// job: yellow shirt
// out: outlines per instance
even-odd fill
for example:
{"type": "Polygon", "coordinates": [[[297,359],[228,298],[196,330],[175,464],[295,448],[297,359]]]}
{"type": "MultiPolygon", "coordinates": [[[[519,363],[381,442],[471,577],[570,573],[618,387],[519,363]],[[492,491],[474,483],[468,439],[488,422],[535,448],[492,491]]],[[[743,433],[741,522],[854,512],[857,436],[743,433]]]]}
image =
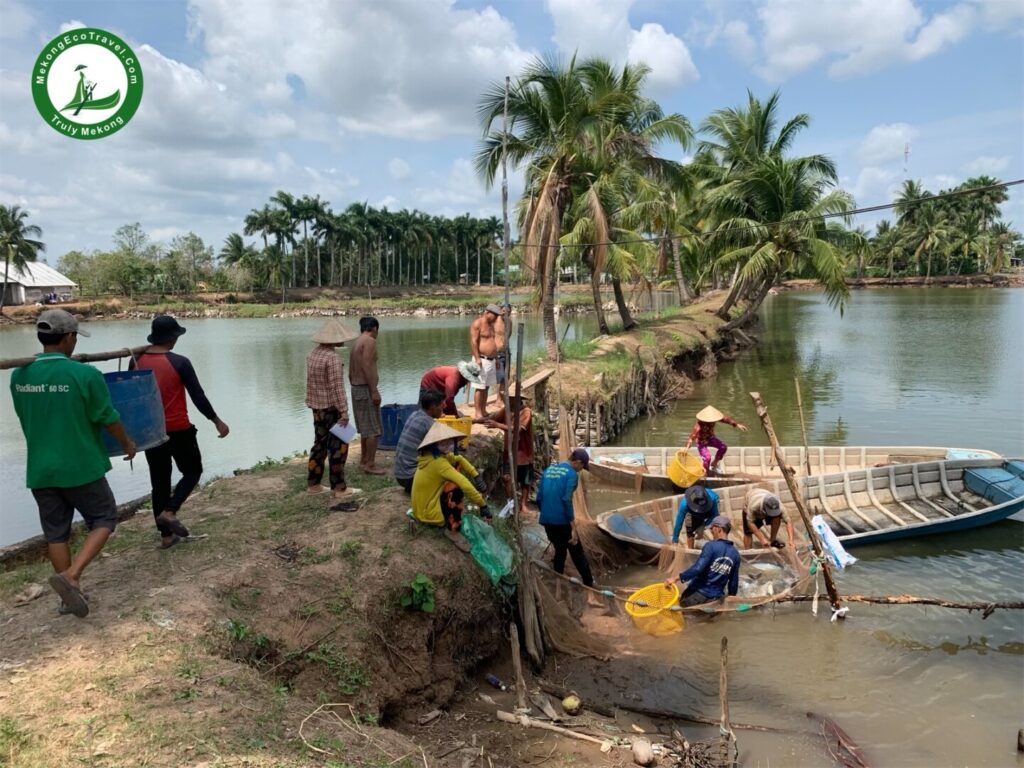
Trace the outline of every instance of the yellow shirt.
{"type": "Polygon", "coordinates": [[[450,481],[458,485],[469,500],[478,505],[484,504],[485,500],[468,479],[478,476],[478,472],[468,460],[461,456],[448,454],[434,458],[430,452],[419,455],[411,493],[413,515],[418,521],[432,525],[443,525],[444,519],[440,502],[441,493],[445,482],[450,481]]]}

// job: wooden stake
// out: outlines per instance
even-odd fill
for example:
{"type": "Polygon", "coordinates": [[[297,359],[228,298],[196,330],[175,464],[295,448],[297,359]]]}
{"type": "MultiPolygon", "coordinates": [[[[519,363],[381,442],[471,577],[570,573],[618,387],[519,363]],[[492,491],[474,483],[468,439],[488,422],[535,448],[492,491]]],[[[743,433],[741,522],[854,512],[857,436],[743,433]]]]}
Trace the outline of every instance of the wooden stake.
{"type": "MultiPolygon", "coordinates": [[[[76,361],[88,363],[93,362],[107,361],[120,358],[138,356],[145,353],[149,348],[149,344],[133,348],[125,348],[111,352],[85,353],[74,355],[70,358],[76,361]]],[[[35,360],[35,356],[0,360],[0,371],[29,365],[35,360]]]]}
{"type": "Polygon", "coordinates": [[[518,629],[515,622],[510,622],[510,635],[512,658],[515,677],[517,700],[517,705],[520,710],[525,710],[527,707],[527,690],[522,671],[519,637],[518,629]]]}
{"type": "Polygon", "coordinates": [[[795,388],[802,435],[805,461],[806,476],[811,475],[808,447],[808,442],[800,388],[799,379],[794,377],[795,388]]]}
{"type": "Polygon", "coordinates": [[[721,710],[720,723],[720,741],[719,764],[723,766],[730,766],[729,754],[731,742],[735,738],[730,725],[728,697],[728,676],[727,672],[728,662],[727,637],[723,637],[721,641],[720,690],[720,706],[721,710]]]}
{"type": "Polygon", "coordinates": [[[830,566],[824,555],[822,545],[811,523],[811,517],[791,468],[787,466],[771,422],[766,406],[759,392],[751,392],[750,396],[755,404],[756,410],[773,451],[776,461],[789,489],[794,503],[804,524],[822,571],[832,611],[838,611],[841,606],[839,595],[833,579],[830,566]]]}
{"type": "MultiPolygon", "coordinates": [[[[571,738],[599,745],[604,744],[605,740],[603,739],[537,720],[524,715],[516,715],[499,710],[495,713],[498,721],[550,731],[571,738]]],[[[616,745],[612,747],[623,749],[631,749],[631,746],[616,745]]]]}

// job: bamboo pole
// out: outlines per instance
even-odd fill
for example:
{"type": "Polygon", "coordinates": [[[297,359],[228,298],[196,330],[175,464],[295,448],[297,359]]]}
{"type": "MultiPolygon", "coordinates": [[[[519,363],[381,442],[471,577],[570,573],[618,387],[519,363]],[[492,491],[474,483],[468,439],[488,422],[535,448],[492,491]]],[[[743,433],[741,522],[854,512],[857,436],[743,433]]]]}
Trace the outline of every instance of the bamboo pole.
{"type": "Polygon", "coordinates": [[[525,710],[527,707],[527,689],[522,671],[519,637],[518,629],[514,621],[510,623],[510,637],[512,657],[515,679],[517,701],[517,705],[520,710],[525,710]]]}
{"type": "MultiPolygon", "coordinates": [[[[1009,610],[1024,610],[1024,601],[982,602],[966,602],[950,601],[938,598],[919,597],[905,594],[892,596],[851,595],[843,595],[843,601],[883,605],[923,605],[982,612],[983,618],[987,618],[996,610],[1002,609],[1009,610]]],[[[773,602],[806,602],[814,600],[813,595],[788,595],[777,599],[773,602]]]]}
{"type": "Polygon", "coordinates": [[[831,567],[824,556],[822,545],[811,523],[811,517],[791,469],[786,464],[770,419],[767,408],[759,392],[750,392],[750,396],[755,404],[756,410],[773,451],[777,463],[803,522],[822,570],[830,603],[833,611],[838,611],[841,606],[839,595],[832,576],[831,567]]]}
{"type": "MultiPolygon", "coordinates": [[[[86,363],[107,361],[125,357],[133,357],[143,354],[149,349],[150,345],[146,345],[132,348],[123,348],[119,350],[107,352],[73,354],[70,359],[86,363]]],[[[35,360],[36,356],[0,360],[0,371],[29,365],[35,360]]]]}
{"type": "Polygon", "coordinates": [[[727,637],[721,638],[720,653],[720,730],[719,763],[723,766],[730,766],[729,754],[731,742],[735,738],[730,723],[728,697],[728,644],[727,637]]]}
{"type": "Polygon", "coordinates": [[[810,476],[811,472],[808,448],[808,442],[800,388],[799,379],[794,376],[794,382],[796,391],[796,395],[802,435],[805,461],[806,476],[810,476]]]}

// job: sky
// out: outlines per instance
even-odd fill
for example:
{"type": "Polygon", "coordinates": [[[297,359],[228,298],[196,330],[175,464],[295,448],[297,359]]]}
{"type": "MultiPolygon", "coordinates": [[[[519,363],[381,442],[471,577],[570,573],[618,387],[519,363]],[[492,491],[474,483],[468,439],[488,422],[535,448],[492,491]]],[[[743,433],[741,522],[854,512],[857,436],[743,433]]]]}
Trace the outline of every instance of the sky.
{"type": "MultiPolygon", "coordinates": [[[[684,114],[696,128],[715,109],[743,105],[748,89],[762,99],[779,88],[784,118],[805,111],[812,119],[794,151],[827,154],[838,163],[842,185],[863,206],[890,202],[904,178],[920,179],[933,192],[982,173],[1006,180],[1024,178],[1024,3],[1017,0],[415,0],[126,0],[0,0],[0,203],[21,205],[42,229],[50,264],[69,250],[109,249],[116,227],[136,221],[160,243],[192,230],[216,248],[277,190],[320,196],[338,211],[354,202],[447,215],[500,216],[500,188],[484,189],[471,162],[482,134],[475,108],[486,86],[514,75],[535,56],[601,55],[618,63],[643,61],[651,67],[648,92],[666,111],[684,114]],[[83,26],[104,28],[123,38],[137,52],[145,78],[142,102],[133,120],[116,134],[94,141],[73,140],[48,127],[34,107],[29,85],[33,62],[46,43],[61,32],[83,26]]],[[[1024,189],[1013,189],[1004,217],[1024,230],[1024,189]]],[[[671,146],[666,155],[684,161],[689,151],[671,146]]],[[[521,191],[520,176],[509,181],[513,200],[521,191]]],[[[870,227],[879,217],[866,215],[855,222],[870,227]]]]}

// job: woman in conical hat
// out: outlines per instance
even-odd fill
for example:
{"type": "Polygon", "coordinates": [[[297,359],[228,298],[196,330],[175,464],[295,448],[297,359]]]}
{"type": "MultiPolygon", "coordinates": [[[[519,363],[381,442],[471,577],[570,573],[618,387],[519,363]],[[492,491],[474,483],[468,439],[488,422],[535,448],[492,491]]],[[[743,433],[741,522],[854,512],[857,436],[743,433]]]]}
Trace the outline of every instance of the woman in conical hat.
{"type": "Polygon", "coordinates": [[[691,445],[696,442],[699,454],[703,463],[705,472],[709,474],[717,472],[718,465],[727,452],[728,447],[722,440],[715,436],[715,424],[721,422],[732,426],[745,433],[748,428],[744,425],[725,415],[713,406],[708,405],[696,414],[696,422],[690,434],[683,450],[688,451],[691,445]],[[715,448],[716,454],[713,461],[710,452],[709,448],[715,448]]]}
{"type": "Polygon", "coordinates": [[[348,487],[345,480],[344,469],[348,454],[348,444],[329,431],[336,425],[347,427],[349,422],[348,405],[344,384],[343,368],[334,349],[358,336],[335,317],[327,320],[312,338],[318,345],[306,357],[306,404],[313,412],[315,439],[309,454],[308,473],[308,489],[311,494],[323,491],[321,484],[326,464],[329,468],[330,485],[335,499],[351,495],[360,491],[348,487]]]}
{"type": "Polygon", "coordinates": [[[453,453],[456,441],[464,437],[463,433],[438,421],[430,429],[421,442],[411,493],[412,511],[415,519],[429,525],[443,525],[445,535],[463,551],[469,551],[470,545],[460,531],[465,496],[481,507],[481,513],[486,515],[486,500],[470,480],[478,475],[476,468],[464,457],[453,453]]]}

